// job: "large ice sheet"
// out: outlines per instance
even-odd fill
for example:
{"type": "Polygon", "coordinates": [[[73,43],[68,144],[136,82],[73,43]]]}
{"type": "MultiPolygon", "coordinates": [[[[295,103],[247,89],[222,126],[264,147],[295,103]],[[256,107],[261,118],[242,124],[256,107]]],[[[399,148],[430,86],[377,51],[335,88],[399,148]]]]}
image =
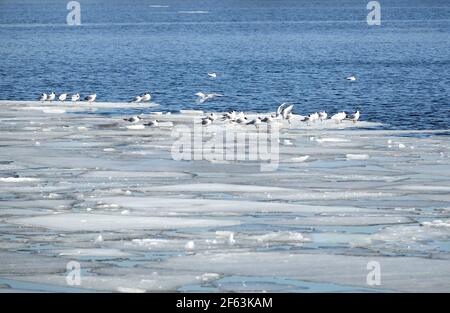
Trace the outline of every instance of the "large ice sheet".
{"type": "MultiPolygon", "coordinates": [[[[117,103],[71,104],[0,101],[0,285],[5,285],[2,291],[26,290],[47,291],[103,290],[124,292],[165,291],[357,291],[449,291],[450,143],[449,130],[425,131],[380,129],[378,123],[370,121],[335,123],[330,121],[307,124],[294,117],[291,126],[286,121],[279,123],[279,166],[273,171],[261,171],[261,162],[245,160],[175,160],[170,152],[176,138],[171,135],[174,127],[185,126],[192,137],[206,142],[226,127],[226,122],[218,120],[208,127],[201,127],[201,118],[210,112],[192,111],[166,114],[162,106],[152,113],[152,106],[117,103]],[[76,288],[67,285],[65,277],[67,261],[81,262],[83,283],[76,288]],[[366,284],[367,264],[370,260],[380,261],[382,286],[372,287],[366,284]],[[129,128],[123,118],[141,113],[145,121],[158,119],[162,126],[129,128]]],[[[230,125],[227,129],[239,136],[256,133],[255,125],[230,125]]],[[[192,146],[188,152],[202,152],[202,147],[192,146]]],[[[252,119],[259,114],[248,112],[252,119]]]]}

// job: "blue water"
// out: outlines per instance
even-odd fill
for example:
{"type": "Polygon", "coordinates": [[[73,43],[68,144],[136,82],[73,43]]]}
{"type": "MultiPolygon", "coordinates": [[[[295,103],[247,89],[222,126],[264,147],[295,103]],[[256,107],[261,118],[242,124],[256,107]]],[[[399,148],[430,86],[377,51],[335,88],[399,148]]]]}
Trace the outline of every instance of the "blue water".
{"type": "Polygon", "coordinates": [[[383,122],[396,129],[447,129],[450,125],[450,2],[446,0],[381,0],[382,26],[367,26],[367,0],[317,1],[295,0],[148,0],[121,1],[101,0],[81,0],[81,27],[66,26],[67,0],[1,0],[0,5],[0,99],[35,99],[41,92],[98,93],[98,101],[121,101],[148,90],[165,111],[197,107],[194,94],[199,91],[223,93],[226,97],[204,104],[204,110],[226,110],[267,111],[284,101],[295,103],[295,113],[304,114],[314,111],[362,110],[362,119],[383,122]],[[354,84],[344,79],[353,72],[359,78],[354,84]],[[208,79],[206,72],[218,72],[217,80],[208,79]],[[189,13],[185,11],[205,11],[201,13],[189,13]]]}

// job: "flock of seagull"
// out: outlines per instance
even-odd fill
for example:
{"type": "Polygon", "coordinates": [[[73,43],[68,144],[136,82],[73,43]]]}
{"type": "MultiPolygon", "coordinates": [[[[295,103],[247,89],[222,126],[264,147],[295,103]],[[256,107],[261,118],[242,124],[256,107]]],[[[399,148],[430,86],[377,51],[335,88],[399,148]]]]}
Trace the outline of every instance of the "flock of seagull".
{"type": "MultiPolygon", "coordinates": [[[[263,123],[271,123],[275,121],[287,120],[290,125],[294,115],[292,111],[294,106],[293,104],[282,103],[277,109],[276,112],[263,116],[258,116],[250,121],[244,112],[239,112],[233,111],[222,114],[221,121],[227,121],[231,124],[250,125],[257,127],[263,123]]],[[[347,119],[355,123],[360,119],[360,110],[350,114],[348,114],[345,111],[334,114],[329,118],[338,124],[347,119]]],[[[309,125],[318,121],[322,122],[328,119],[328,112],[323,111],[310,114],[306,116],[300,116],[300,121],[305,122],[309,125]]],[[[218,119],[218,116],[214,113],[210,113],[203,117],[200,123],[204,126],[208,126],[218,119]]]]}
{"type": "MultiPolygon", "coordinates": [[[[70,95],[69,94],[65,93],[61,93],[58,97],[58,101],[65,102],[68,98],[70,96],[70,100],[75,103],[80,100],[80,94],[78,93],[70,95]]],[[[55,100],[56,96],[55,92],[51,92],[50,94],[44,93],[43,93],[39,96],[38,100],[43,102],[47,101],[51,102],[55,100]]],[[[92,94],[85,97],[84,100],[89,102],[90,104],[96,100],[97,95],[96,94],[92,94]]]]}
{"type": "MultiPolygon", "coordinates": [[[[262,123],[271,123],[275,121],[287,120],[290,125],[294,116],[293,111],[294,104],[283,103],[277,108],[276,112],[263,116],[258,116],[251,120],[242,112],[230,111],[222,115],[220,121],[226,121],[231,124],[250,125],[257,127],[262,123]]],[[[315,112],[306,116],[299,116],[300,122],[305,122],[309,125],[318,121],[322,122],[328,119],[328,113],[324,111],[319,112],[315,112]]],[[[329,118],[338,124],[347,119],[355,123],[359,120],[360,116],[359,110],[349,115],[345,111],[334,114],[329,118]]],[[[222,94],[197,92],[195,95],[198,97],[197,102],[201,104],[217,97],[222,97],[222,94]]],[[[207,126],[218,120],[218,116],[214,113],[210,113],[201,118],[201,125],[207,126]]],[[[144,92],[143,94],[135,96],[129,103],[149,102],[152,98],[149,92],[144,92]]],[[[66,93],[61,93],[58,97],[58,101],[65,102],[70,96],[70,100],[75,103],[80,100],[80,93],[70,95],[66,93]]],[[[38,99],[43,102],[47,101],[51,102],[56,99],[56,94],[52,91],[50,94],[42,93],[38,99]]],[[[124,121],[132,123],[140,123],[143,119],[143,115],[137,115],[127,118],[123,118],[124,121]]],[[[97,96],[95,93],[87,96],[83,99],[90,104],[96,100],[97,96]]],[[[143,124],[145,126],[155,127],[159,126],[159,120],[153,120],[143,124]]],[[[351,75],[345,78],[349,81],[357,81],[356,75],[351,75]]],[[[211,72],[207,76],[213,79],[217,77],[217,73],[211,72]]]]}

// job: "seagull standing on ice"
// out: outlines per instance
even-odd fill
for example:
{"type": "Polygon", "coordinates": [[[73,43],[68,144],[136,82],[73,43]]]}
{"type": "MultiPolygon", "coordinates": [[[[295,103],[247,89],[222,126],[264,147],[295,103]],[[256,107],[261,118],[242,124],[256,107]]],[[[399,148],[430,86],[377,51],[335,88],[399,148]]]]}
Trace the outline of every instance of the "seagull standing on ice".
{"type": "Polygon", "coordinates": [[[78,93],[71,96],[71,101],[76,103],[76,102],[80,100],[80,96],[78,93]]]}
{"type": "Polygon", "coordinates": [[[201,123],[203,126],[207,126],[211,124],[212,122],[212,120],[207,117],[205,118],[203,118],[201,122],[201,123]]]}
{"type": "Polygon", "coordinates": [[[143,118],[139,116],[135,116],[128,118],[124,118],[123,120],[128,122],[135,123],[139,122],[139,121],[143,118]]]}
{"type": "Polygon", "coordinates": [[[149,92],[145,92],[141,97],[141,101],[143,102],[147,102],[151,100],[151,96],[149,92]]]}
{"type": "Polygon", "coordinates": [[[244,115],[240,115],[236,120],[237,123],[240,124],[246,124],[248,122],[248,118],[244,115]]]}
{"type": "Polygon", "coordinates": [[[144,126],[154,127],[158,127],[159,126],[159,122],[158,120],[155,120],[151,121],[147,123],[144,124],[144,126]]]}
{"type": "Polygon", "coordinates": [[[209,100],[211,100],[216,97],[220,97],[223,96],[223,95],[215,93],[206,94],[202,92],[199,92],[194,95],[198,96],[198,101],[199,103],[203,103],[209,100]]]}
{"type": "Polygon", "coordinates": [[[236,112],[234,111],[230,111],[232,112],[228,112],[222,115],[222,120],[235,120],[236,118],[236,112]]]}
{"type": "Polygon", "coordinates": [[[354,122],[352,123],[356,123],[359,119],[360,117],[360,113],[361,112],[357,111],[351,115],[350,120],[354,122]]]}
{"type": "Polygon", "coordinates": [[[349,81],[356,81],[357,79],[355,75],[353,74],[345,78],[349,81]]]}
{"type": "Polygon", "coordinates": [[[321,122],[327,119],[328,115],[325,111],[320,112],[318,113],[319,115],[319,119],[321,122]]]}
{"type": "Polygon", "coordinates": [[[214,113],[210,113],[207,117],[209,119],[213,122],[217,119],[217,117],[214,113]]]}
{"type": "Polygon", "coordinates": [[[48,97],[46,93],[42,93],[39,97],[39,99],[38,97],[39,101],[45,102],[46,101],[48,97]]]}
{"type": "Polygon", "coordinates": [[[56,95],[53,91],[50,95],[48,95],[47,101],[50,101],[51,102],[55,99],[56,95]]]}
{"type": "Polygon", "coordinates": [[[347,114],[344,112],[339,112],[341,113],[337,113],[332,116],[331,119],[335,121],[337,125],[338,124],[341,123],[343,119],[344,120],[346,118],[347,114]]]}
{"type": "Polygon", "coordinates": [[[277,109],[276,113],[276,117],[282,116],[282,119],[287,119],[288,114],[292,111],[294,105],[292,105],[286,106],[289,104],[285,103],[282,103],[277,109]]]}
{"type": "Polygon", "coordinates": [[[129,102],[131,103],[137,103],[141,102],[143,97],[139,95],[137,96],[136,96],[133,98],[134,99],[129,102]]]}
{"type": "Polygon", "coordinates": [[[89,104],[93,104],[91,103],[93,102],[97,99],[96,98],[97,95],[95,94],[91,94],[93,95],[89,95],[84,98],[84,100],[89,102],[89,104]]]}
{"type": "Polygon", "coordinates": [[[267,116],[263,118],[262,117],[261,121],[267,123],[271,123],[273,121],[273,117],[271,116],[267,116]]]}
{"type": "Polygon", "coordinates": [[[245,124],[248,125],[254,125],[257,129],[261,123],[261,117],[258,116],[256,119],[254,119],[251,121],[245,124]]]}
{"type": "Polygon", "coordinates": [[[58,101],[64,102],[65,102],[65,101],[67,98],[67,93],[64,93],[60,94],[58,98],[60,100],[58,101]]]}
{"type": "Polygon", "coordinates": [[[209,72],[208,75],[208,77],[212,78],[216,78],[217,76],[218,75],[214,72],[209,72]]]}

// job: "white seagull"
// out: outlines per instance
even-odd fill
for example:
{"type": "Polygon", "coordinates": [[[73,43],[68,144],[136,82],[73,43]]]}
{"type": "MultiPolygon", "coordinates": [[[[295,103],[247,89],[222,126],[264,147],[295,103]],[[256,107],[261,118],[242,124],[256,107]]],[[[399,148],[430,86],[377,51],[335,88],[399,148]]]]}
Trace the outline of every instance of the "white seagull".
{"type": "Polygon", "coordinates": [[[328,115],[325,111],[321,111],[323,112],[319,112],[319,119],[321,122],[327,119],[328,115]]]}
{"type": "Polygon", "coordinates": [[[205,118],[203,118],[201,122],[201,123],[203,126],[207,126],[211,124],[212,122],[212,120],[207,117],[205,118]]]}
{"type": "Polygon", "coordinates": [[[143,97],[139,95],[137,96],[136,96],[133,98],[134,99],[129,102],[131,103],[137,103],[141,102],[143,97]]]}
{"type": "Polygon", "coordinates": [[[145,92],[141,97],[142,97],[142,102],[147,102],[151,100],[151,96],[149,92],[145,92]]]}
{"type": "Polygon", "coordinates": [[[55,99],[56,95],[53,91],[52,93],[48,95],[47,101],[50,101],[51,102],[55,99]]]}
{"type": "Polygon", "coordinates": [[[58,101],[64,102],[67,98],[67,93],[64,93],[60,94],[58,98],[60,100],[58,101]]]}
{"type": "Polygon", "coordinates": [[[346,117],[348,115],[344,112],[340,112],[335,114],[330,118],[333,120],[338,124],[342,122],[342,119],[343,121],[346,117]]]}
{"type": "Polygon", "coordinates": [[[93,95],[89,95],[84,98],[84,100],[89,102],[89,104],[90,104],[96,100],[96,96],[98,95],[94,94],[91,94],[93,95]]]}
{"type": "Polygon", "coordinates": [[[355,75],[353,74],[345,78],[348,80],[351,81],[356,81],[357,79],[355,75]]]}
{"type": "Polygon", "coordinates": [[[80,96],[78,93],[71,96],[71,101],[76,103],[76,102],[80,100],[80,96]]]}
{"type": "Polygon", "coordinates": [[[258,116],[256,119],[254,119],[251,121],[245,124],[248,125],[254,125],[257,129],[261,123],[261,117],[258,116]]]}
{"type": "Polygon", "coordinates": [[[267,116],[263,118],[262,117],[261,121],[267,123],[271,123],[273,121],[273,117],[271,116],[267,116]]]}
{"type": "Polygon", "coordinates": [[[236,118],[236,112],[234,111],[230,111],[232,112],[228,112],[222,115],[222,120],[227,120],[225,119],[231,120],[235,120],[236,118]]]}
{"type": "Polygon", "coordinates": [[[360,117],[360,113],[361,112],[357,111],[351,115],[350,120],[354,122],[352,123],[356,123],[359,119],[360,117]]]}
{"type": "Polygon", "coordinates": [[[240,116],[236,119],[236,121],[239,125],[240,124],[246,124],[248,122],[248,118],[244,115],[240,116]]]}
{"type": "Polygon", "coordinates": [[[289,104],[285,103],[282,103],[277,109],[276,113],[276,117],[282,116],[281,117],[284,119],[286,119],[288,115],[292,110],[294,105],[292,105],[286,106],[289,104]]]}
{"type": "Polygon", "coordinates": [[[42,93],[39,97],[39,99],[38,97],[39,101],[43,101],[42,102],[46,101],[48,97],[46,93],[42,93]]]}
{"type": "Polygon", "coordinates": [[[159,122],[158,120],[155,120],[151,121],[147,123],[143,124],[146,126],[154,127],[158,127],[159,126],[159,122]]]}
{"type": "Polygon", "coordinates": [[[208,77],[212,78],[216,78],[217,76],[218,75],[214,72],[209,72],[208,75],[208,77]]]}
{"type": "Polygon", "coordinates": [[[123,120],[128,122],[135,123],[140,122],[138,121],[142,120],[142,117],[138,116],[134,116],[129,118],[124,118],[123,120]]]}
{"type": "Polygon", "coordinates": [[[283,119],[287,119],[288,116],[292,111],[294,105],[290,105],[286,107],[281,111],[283,112],[281,112],[283,119]]]}
{"type": "Polygon", "coordinates": [[[216,120],[217,118],[216,114],[212,113],[211,113],[206,117],[212,121],[212,122],[216,120]]]}
{"type": "Polygon", "coordinates": [[[209,100],[211,100],[216,97],[220,97],[224,95],[213,93],[206,94],[202,92],[199,92],[194,95],[198,96],[198,101],[199,103],[203,103],[209,100]]]}
{"type": "Polygon", "coordinates": [[[315,113],[309,115],[309,120],[310,122],[314,122],[320,119],[320,117],[319,113],[315,112],[315,113]]]}

